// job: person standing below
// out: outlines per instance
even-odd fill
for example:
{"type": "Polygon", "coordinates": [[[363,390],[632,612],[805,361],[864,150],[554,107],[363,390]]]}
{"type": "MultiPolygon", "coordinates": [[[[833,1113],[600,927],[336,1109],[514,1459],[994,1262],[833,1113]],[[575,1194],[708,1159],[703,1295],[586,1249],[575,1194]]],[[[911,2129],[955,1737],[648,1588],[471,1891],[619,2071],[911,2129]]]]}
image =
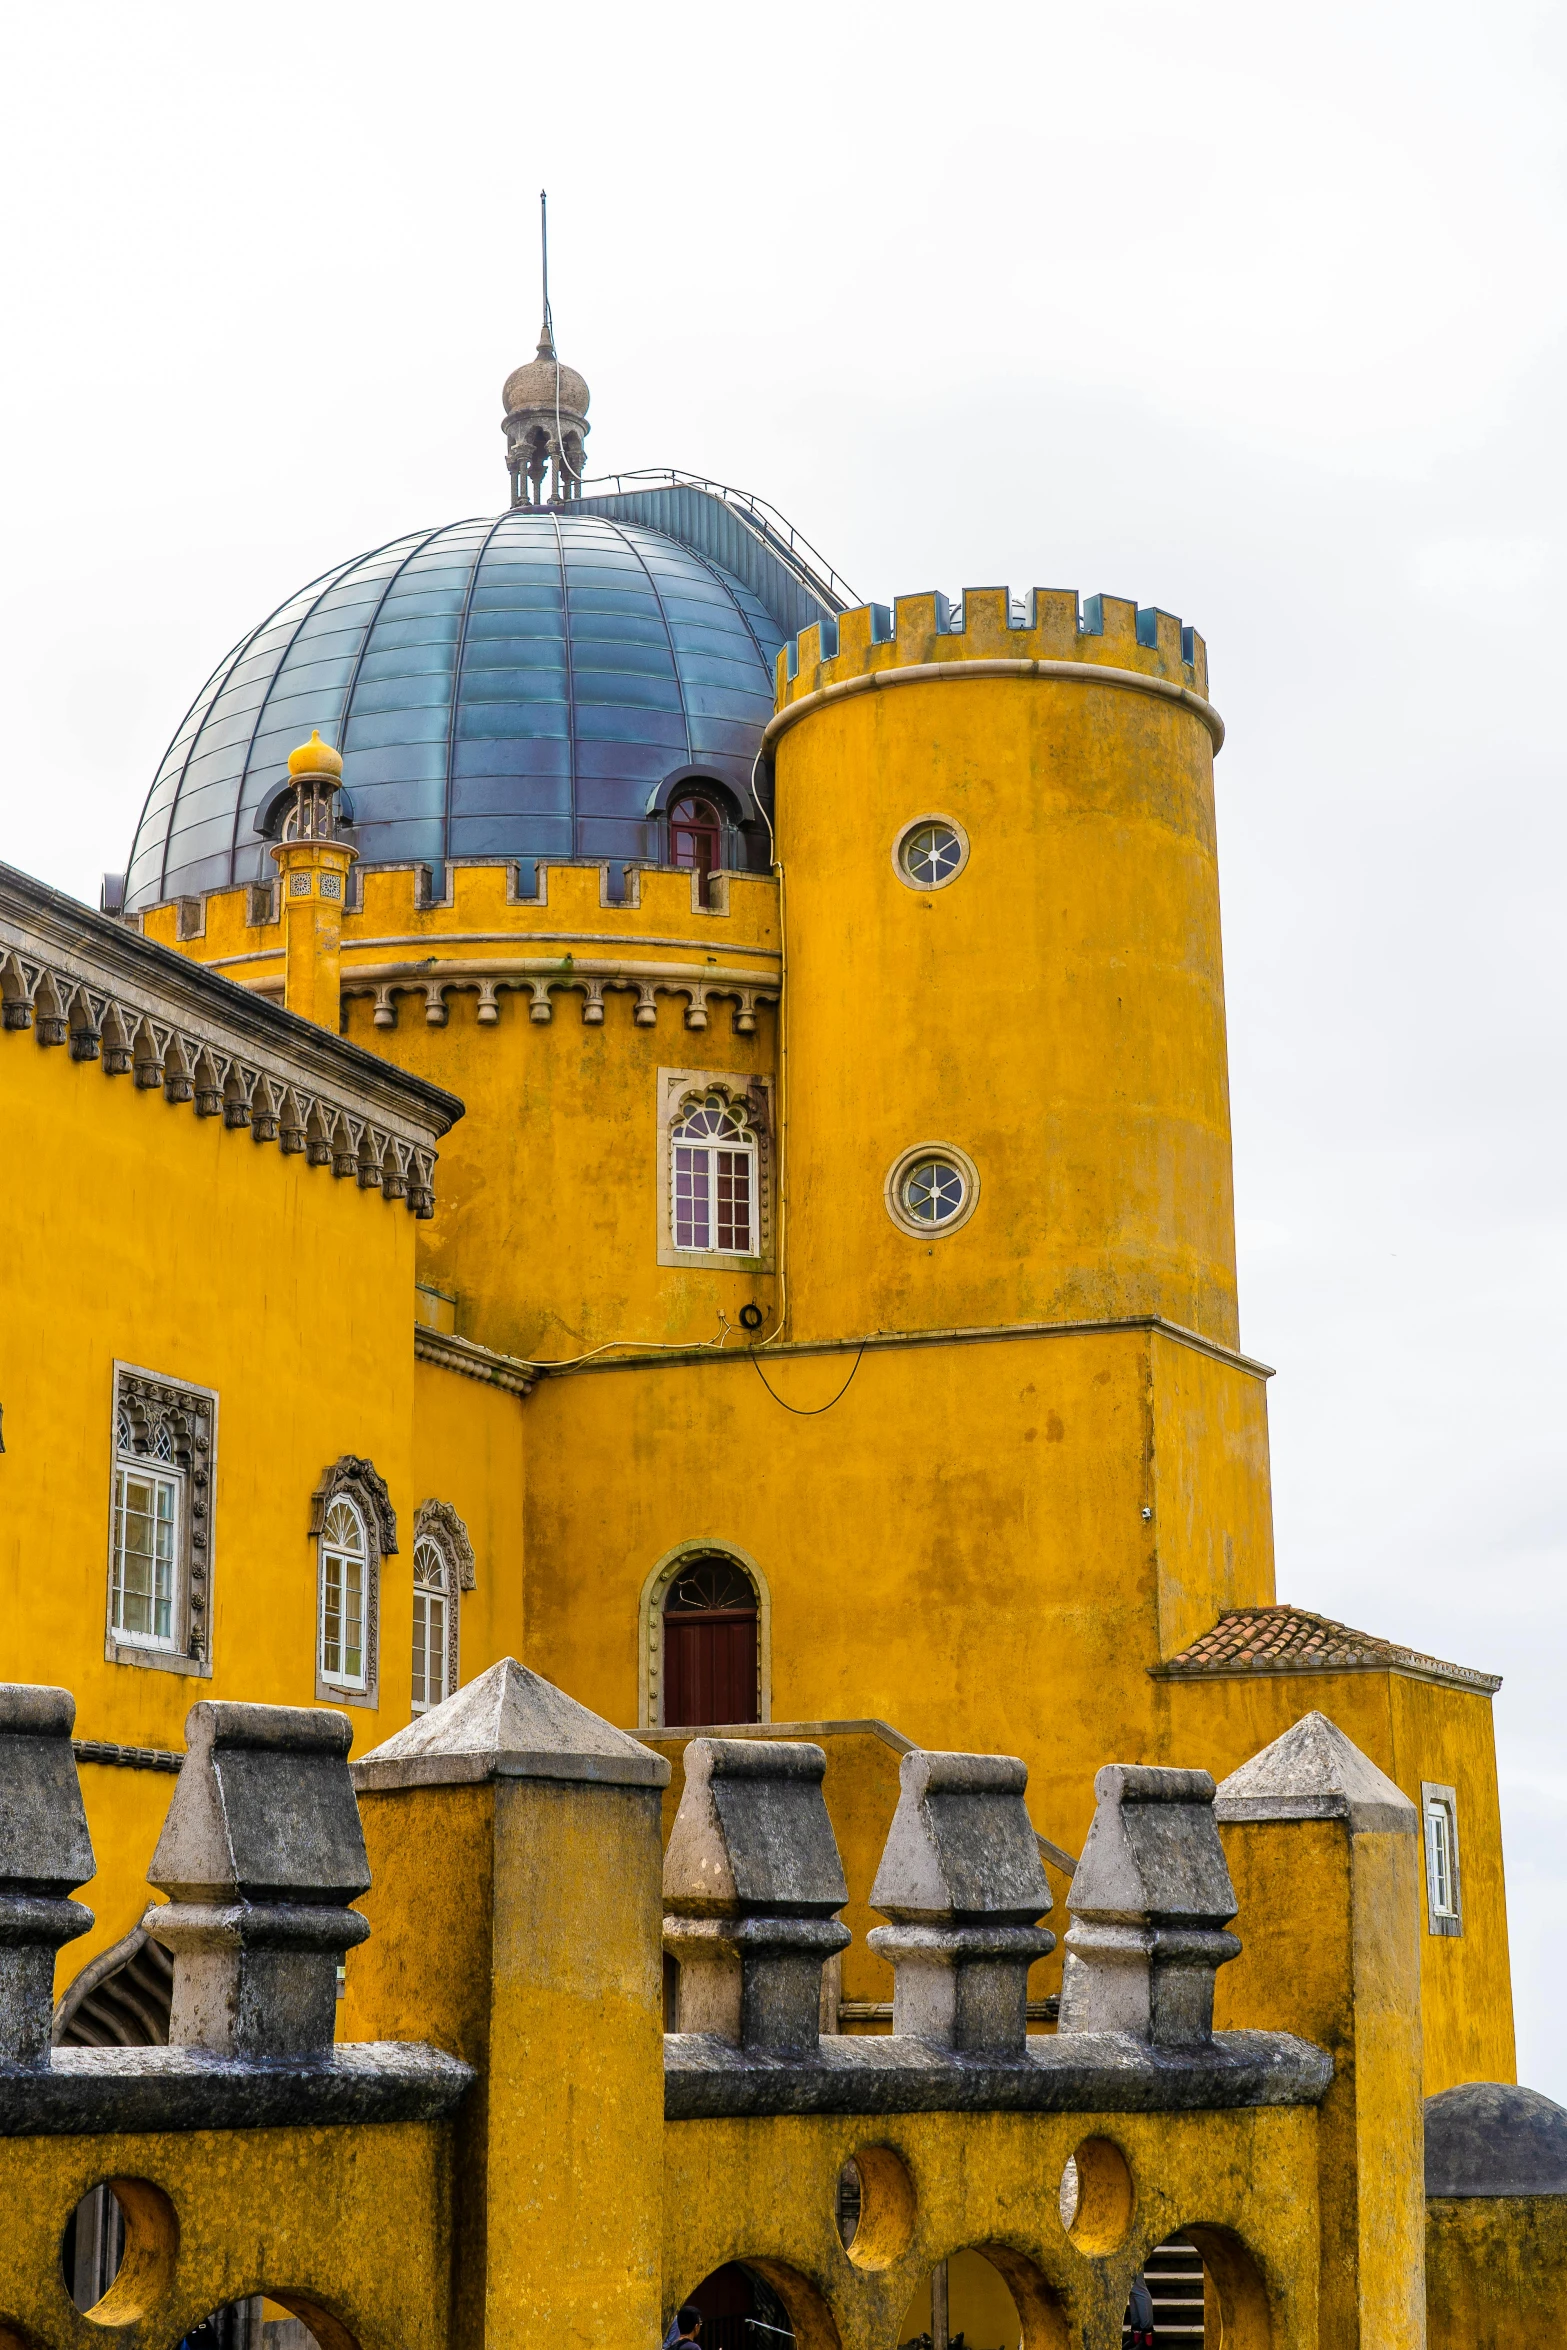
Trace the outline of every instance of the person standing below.
{"type": "Polygon", "coordinates": [[[1154,2313],[1151,2294],[1145,2280],[1140,2275],[1132,2285],[1125,2323],[1129,2330],[1129,2342],[1134,2350],[1153,2350],[1156,2339],[1154,2313]]]}
{"type": "Polygon", "coordinates": [[[680,2307],[664,2339],[662,2350],[675,2350],[680,2343],[698,2346],[702,2322],[702,2313],[694,2303],[687,2302],[680,2307]]]}

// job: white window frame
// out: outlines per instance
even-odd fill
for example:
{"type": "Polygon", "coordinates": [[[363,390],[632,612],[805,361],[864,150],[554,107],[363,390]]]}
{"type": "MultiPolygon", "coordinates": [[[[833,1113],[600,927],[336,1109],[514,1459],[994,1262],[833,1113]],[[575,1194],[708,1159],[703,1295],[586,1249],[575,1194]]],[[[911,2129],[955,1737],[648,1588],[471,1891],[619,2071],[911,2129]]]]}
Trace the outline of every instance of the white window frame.
{"type": "Polygon", "coordinates": [[[415,1670],[410,1711],[416,1716],[429,1711],[455,1689],[457,1632],[456,1578],[443,1546],[429,1533],[416,1534],[413,1556],[412,1658],[415,1670]],[[442,1630],[439,1679],[433,1696],[431,1692],[429,1627],[432,1603],[439,1608],[442,1630]],[[435,1561],[436,1578],[433,1582],[420,1573],[423,1561],[435,1561]],[[423,1632],[423,1694],[417,1675],[420,1645],[421,1620],[423,1632]]]}
{"type": "Polygon", "coordinates": [[[1448,1784],[1421,1782],[1422,1852],[1426,1878],[1428,1932],[1441,1937],[1461,1937],[1463,1932],[1461,1871],[1456,1790],[1448,1784]],[[1442,1883],[1443,1867],[1435,1860],[1438,1843],[1445,1843],[1446,1887],[1442,1883]]]}
{"type": "Polygon", "coordinates": [[[178,1644],[182,1597],[181,1554],[186,1515],[184,1472],[170,1459],[139,1456],[120,1441],[117,1429],[110,1578],[110,1632],[116,1643],[172,1654],[178,1644]],[[161,1604],[167,1614],[167,1632],[138,1631],[125,1624],[127,1550],[125,1540],[128,1487],[133,1478],[151,1488],[151,1522],[155,1530],[168,1526],[166,1558],[159,1559],[155,1536],[150,1558],[153,1588],[149,1596],[154,1619],[161,1604]],[[167,1591],[161,1602],[157,1587],[160,1564],[167,1570],[167,1591]],[[158,1505],[166,1494],[171,1505],[165,1518],[158,1505]]]}
{"type": "MultiPolygon", "coordinates": [[[[673,1241],[677,1250],[685,1254],[716,1254],[741,1258],[754,1257],[758,1206],[759,1148],[742,1112],[728,1095],[714,1090],[683,1105],[670,1134],[673,1241]],[[744,1167],[744,1238],[726,1243],[717,1236],[724,1225],[719,1193],[724,1180],[734,1182],[736,1167],[744,1167]],[[725,1120],[735,1132],[700,1135],[691,1132],[692,1121],[707,1115],[725,1120]],[[721,1171],[720,1161],[730,1162],[729,1169],[721,1171]]],[[[737,1234],[742,1228],[731,1201],[730,1228],[737,1234]]]]}
{"type": "MultiPolygon", "coordinates": [[[[317,1680],[331,1690],[364,1697],[370,1687],[371,1582],[374,1566],[371,1532],[364,1509],[350,1492],[340,1490],[328,1499],[318,1542],[318,1611],[317,1680]],[[349,1672],[343,1662],[334,1670],[327,1661],[328,1569],[333,1561],[345,1568],[356,1565],[360,1568],[359,1613],[360,1669],[357,1675],[349,1672]],[[331,1538],[331,1519],[339,1509],[349,1511],[358,1529],[361,1544],[357,1553],[331,1538]]],[[[344,1611],[340,1600],[338,1645],[340,1660],[346,1656],[349,1645],[342,1633],[344,1611]]],[[[347,1592],[346,1575],[340,1585],[340,1592],[347,1592]]]]}
{"type": "Polygon", "coordinates": [[[115,1360],[112,1365],[105,1603],[105,1658],[109,1662],[208,1678],[212,1670],[212,1585],[218,1420],[217,1393],[136,1364],[115,1360]],[[124,1576],[123,1511],[128,1477],[139,1477],[168,1492],[173,1503],[169,1549],[168,1632],[141,1632],[127,1628],[123,1621],[124,1576]]]}
{"type": "MultiPolygon", "coordinates": [[[[773,1270],[771,1175],[773,1116],[772,1079],[760,1075],[722,1071],[661,1069],[658,1073],[658,1264],[670,1267],[688,1267],[754,1274],[773,1270]],[[712,1148],[736,1149],[747,1156],[750,1187],[750,1246],[744,1249],[680,1246],[677,1241],[677,1150],[688,1147],[675,1140],[689,1110],[711,1094],[722,1098],[745,1128],[747,1140],[739,1145],[713,1143],[712,1148]]],[[[713,1211],[709,1234],[716,1232],[716,1181],[710,1195],[713,1211]]]]}

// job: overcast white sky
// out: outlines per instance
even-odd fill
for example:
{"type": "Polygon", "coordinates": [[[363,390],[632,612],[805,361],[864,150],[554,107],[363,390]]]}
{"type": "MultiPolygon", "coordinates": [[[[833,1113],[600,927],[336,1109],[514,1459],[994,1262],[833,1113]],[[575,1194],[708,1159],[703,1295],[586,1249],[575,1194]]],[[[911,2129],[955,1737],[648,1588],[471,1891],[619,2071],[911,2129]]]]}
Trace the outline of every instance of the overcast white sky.
{"type": "Polygon", "coordinates": [[[1507,1676],[1498,1707],[1522,2077],[1567,2102],[1567,1761],[1561,1412],[1563,1307],[1562,542],[1567,75],[1564,15],[1532,0],[1074,5],[769,12],[714,5],[546,9],[277,0],[264,10],[94,1],[11,16],[0,152],[10,362],[3,376],[5,753],[0,854],[94,900],[101,870],[120,866],[159,754],[207,670],[259,615],[328,563],[398,532],[502,504],[499,384],[536,337],[536,189],[550,186],[559,343],[593,387],[592,470],[673,462],[770,495],[866,596],[1005,581],[1122,593],[1178,611],[1205,633],[1230,740],[1218,768],[1246,1346],[1280,1367],[1272,1392],[1281,1596],[1507,1676]]]}

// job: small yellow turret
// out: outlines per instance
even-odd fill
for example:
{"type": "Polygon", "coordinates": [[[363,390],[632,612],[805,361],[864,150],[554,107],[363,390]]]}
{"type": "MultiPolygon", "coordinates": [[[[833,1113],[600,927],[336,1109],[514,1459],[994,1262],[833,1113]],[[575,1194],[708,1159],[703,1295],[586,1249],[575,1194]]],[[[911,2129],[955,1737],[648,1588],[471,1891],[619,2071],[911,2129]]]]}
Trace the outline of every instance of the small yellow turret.
{"type": "Polygon", "coordinates": [[[280,872],[285,948],[285,1008],[336,1032],[341,1022],[341,924],[349,871],[358,853],[337,835],[338,793],[343,767],[341,754],[314,730],[309,741],[290,752],[288,764],[295,794],[280,843],[271,850],[280,872]]]}

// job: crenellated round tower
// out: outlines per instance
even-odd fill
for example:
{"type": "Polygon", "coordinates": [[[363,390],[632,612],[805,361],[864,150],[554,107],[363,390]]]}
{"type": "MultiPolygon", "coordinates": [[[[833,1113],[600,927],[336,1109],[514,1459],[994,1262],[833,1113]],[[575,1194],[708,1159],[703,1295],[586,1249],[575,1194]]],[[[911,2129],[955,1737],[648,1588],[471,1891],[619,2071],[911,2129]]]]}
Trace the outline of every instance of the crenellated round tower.
{"type": "Polygon", "coordinates": [[[1171,615],[1114,598],[987,588],[867,606],[805,631],[778,659],[778,709],[768,728],[785,911],[784,1135],[788,1338],[803,1343],[852,1332],[1161,1318],[1230,1348],[1238,1343],[1230,1135],[1212,764],[1223,729],[1208,699],[1203,641],[1171,615]]]}

